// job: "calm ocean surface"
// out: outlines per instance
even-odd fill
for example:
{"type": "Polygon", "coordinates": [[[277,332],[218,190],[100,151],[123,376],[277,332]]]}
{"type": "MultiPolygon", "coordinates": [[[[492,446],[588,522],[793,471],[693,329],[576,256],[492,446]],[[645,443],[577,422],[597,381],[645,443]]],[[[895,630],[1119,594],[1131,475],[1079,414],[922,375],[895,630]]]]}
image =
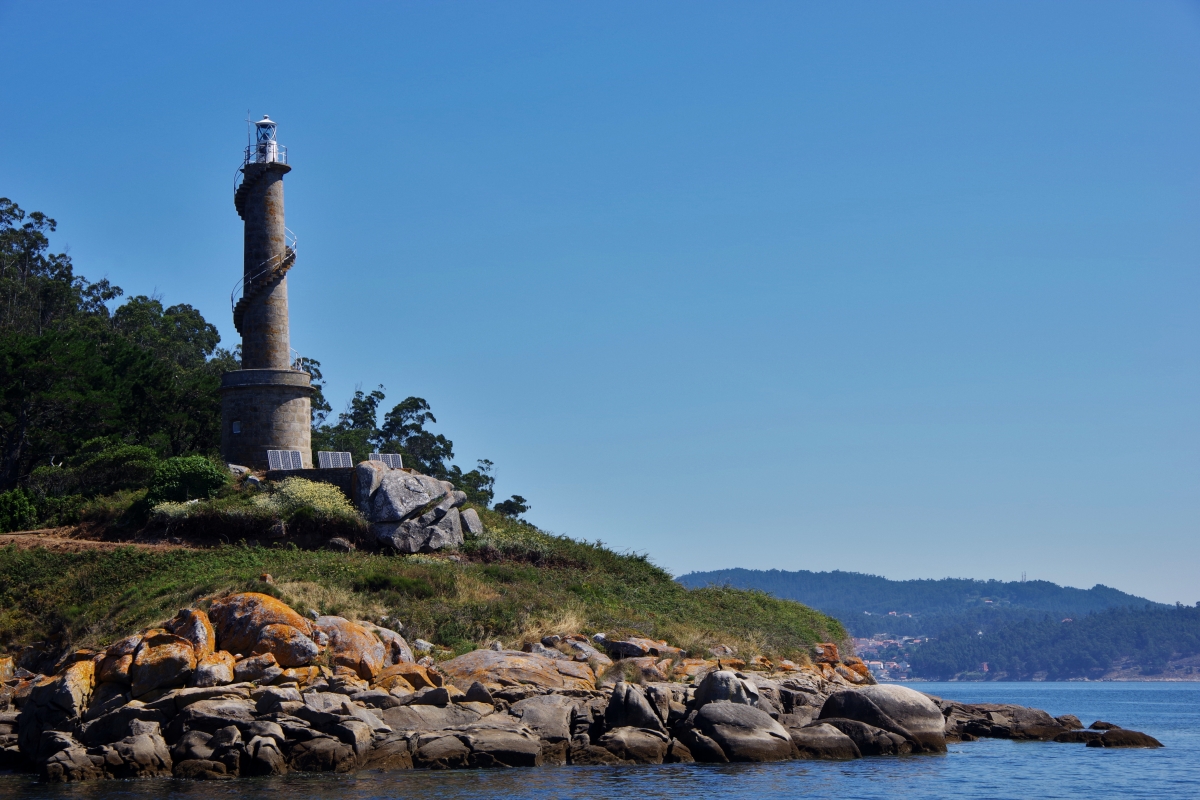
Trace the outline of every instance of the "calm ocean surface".
{"type": "Polygon", "coordinates": [[[360,773],[347,776],[296,776],[217,783],[161,781],[95,783],[61,787],[40,785],[26,776],[0,775],[0,798],[188,798],[206,800],[229,798],[368,800],[375,798],[505,798],[509,800],[552,800],[556,798],[673,798],[686,797],[757,798],[813,795],[848,800],[880,798],[1047,798],[1116,797],[1200,798],[1200,683],[1180,684],[1128,683],[995,683],[911,684],[928,693],[966,702],[1009,702],[1046,709],[1053,715],[1076,713],[1087,725],[1098,718],[1153,735],[1167,746],[1156,750],[1109,750],[1064,744],[987,740],[953,745],[945,756],[878,757],[851,762],[797,761],[763,765],[675,765],[656,767],[567,767],[498,771],[360,773]]]}

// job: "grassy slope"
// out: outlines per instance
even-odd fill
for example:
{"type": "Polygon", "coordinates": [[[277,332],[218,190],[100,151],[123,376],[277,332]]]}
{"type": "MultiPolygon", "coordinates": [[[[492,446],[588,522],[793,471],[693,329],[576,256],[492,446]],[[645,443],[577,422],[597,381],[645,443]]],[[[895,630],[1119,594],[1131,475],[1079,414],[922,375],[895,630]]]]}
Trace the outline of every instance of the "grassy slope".
{"type": "Polygon", "coordinates": [[[410,638],[422,637],[460,652],[498,638],[510,645],[552,631],[642,633],[692,650],[720,642],[738,646],[743,653],[803,657],[812,642],[844,640],[845,632],[837,621],[802,605],[757,592],[725,588],[686,589],[642,556],[618,554],[602,546],[554,536],[490,512],[481,511],[489,533],[466,543],[458,563],[443,557],[346,554],[281,547],[222,546],[197,550],[150,551],[131,548],[111,552],[53,553],[42,550],[0,549],[0,647],[9,649],[56,634],[75,646],[98,645],[164,621],[178,609],[232,589],[265,589],[298,608],[361,618],[393,617],[403,622],[410,638]],[[273,575],[274,584],[264,584],[259,578],[262,573],[273,575]]]}

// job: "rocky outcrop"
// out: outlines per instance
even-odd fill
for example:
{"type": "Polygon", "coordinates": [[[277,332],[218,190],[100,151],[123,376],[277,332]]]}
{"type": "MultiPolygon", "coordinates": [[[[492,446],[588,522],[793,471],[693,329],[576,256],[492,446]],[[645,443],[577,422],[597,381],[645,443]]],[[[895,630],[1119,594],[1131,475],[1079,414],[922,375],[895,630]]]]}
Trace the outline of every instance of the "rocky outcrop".
{"type": "Polygon", "coordinates": [[[490,690],[523,685],[538,687],[542,689],[594,690],[596,686],[595,676],[590,667],[582,663],[561,659],[553,659],[531,653],[506,650],[476,650],[443,663],[440,668],[450,682],[463,690],[477,682],[490,690]]]}
{"type": "Polygon", "coordinates": [[[944,732],[945,724],[941,711],[929,697],[906,687],[895,685],[875,685],[853,690],[837,691],[827,699],[817,718],[823,722],[833,718],[842,718],[863,723],[899,736],[916,752],[946,752],[946,745],[944,732]]]}
{"type": "MultiPolygon", "coordinates": [[[[552,765],[765,762],[789,759],[847,759],[944,750],[946,738],[968,739],[978,735],[1052,739],[1113,748],[1162,746],[1151,737],[1102,722],[1085,731],[1078,720],[1015,706],[958,704],[895,686],[856,686],[827,663],[779,672],[765,658],[754,661],[762,673],[723,668],[731,659],[703,660],[694,671],[677,670],[683,655],[664,642],[634,637],[594,640],[621,660],[599,681],[592,668],[602,655],[578,634],[553,635],[526,645],[527,652],[492,648],[469,652],[435,666],[429,655],[418,664],[401,634],[371,623],[330,616],[308,620],[269,595],[244,593],[215,600],[209,613],[187,608],[162,627],[120,640],[103,652],[80,650],[60,659],[54,676],[39,676],[6,667],[0,678],[0,764],[36,771],[47,781],[164,777],[219,780],[302,771],[477,768],[552,765]],[[660,680],[619,679],[648,673],[651,667],[660,680]]],[[[835,664],[853,673],[849,658],[835,664]]]]}
{"type": "Polygon", "coordinates": [[[391,469],[379,462],[361,462],[355,469],[354,492],[356,505],[370,524],[371,531],[378,545],[402,553],[426,553],[461,545],[464,541],[464,525],[474,536],[483,532],[482,524],[475,510],[459,511],[468,498],[450,484],[406,469],[391,469]]]}
{"type": "Polygon", "coordinates": [[[944,721],[944,734],[948,740],[958,740],[981,737],[1049,741],[1068,731],[1067,727],[1043,710],[1008,704],[966,704],[930,698],[942,713],[944,721]]]}

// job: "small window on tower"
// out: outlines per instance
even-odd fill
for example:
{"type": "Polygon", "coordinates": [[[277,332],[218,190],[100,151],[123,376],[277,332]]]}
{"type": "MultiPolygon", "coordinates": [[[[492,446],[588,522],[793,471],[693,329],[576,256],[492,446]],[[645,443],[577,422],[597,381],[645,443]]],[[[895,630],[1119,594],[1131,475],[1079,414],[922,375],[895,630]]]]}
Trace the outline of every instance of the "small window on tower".
{"type": "Polygon", "coordinates": [[[242,431],[242,423],[236,420],[232,422],[232,434],[240,434],[242,431]]]}

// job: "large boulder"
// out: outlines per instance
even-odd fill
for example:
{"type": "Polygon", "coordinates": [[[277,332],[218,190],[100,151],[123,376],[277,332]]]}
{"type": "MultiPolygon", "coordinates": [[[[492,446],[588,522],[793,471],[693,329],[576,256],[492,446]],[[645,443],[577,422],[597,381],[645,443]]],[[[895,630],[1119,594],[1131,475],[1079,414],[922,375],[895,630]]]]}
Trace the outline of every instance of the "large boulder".
{"type": "Polygon", "coordinates": [[[484,528],[481,520],[476,510],[472,508],[469,508],[461,511],[461,519],[464,530],[473,536],[478,536],[484,534],[484,528]]]}
{"type": "Polygon", "coordinates": [[[18,742],[21,753],[27,760],[40,763],[48,753],[43,752],[43,731],[69,731],[78,725],[91,700],[95,683],[95,664],[92,660],[74,661],[59,675],[40,679],[31,685],[28,694],[23,702],[18,723],[18,742]]]}
{"type": "Polygon", "coordinates": [[[422,665],[411,662],[402,662],[385,668],[377,674],[373,683],[376,687],[388,690],[399,688],[406,691],[413,691],[428,687],[436,688],[444,685],[444,679],[442,675],[422,665]]]}
{"type": "Polygon", "coordinates": [[[741,678],[731,670],[716,670],[707,674],[696,689],[695,698],[695,707],[699,708],[711,702],[727,702],[744,705],[758,706],[759,692],[753,681],[741,678]]]}
{"type": "Polygon", "coordinates": [[[615,685],[605,712],[605,723],[610,729],[624,727],[642,728],[661,732],[665,732],[665,727],[660,717],[652,707],[639,687],[622,681],[615,685]]]}
{"type": "Polygon", "coordinates": [[[540,766],[543,762],[543,747],[537,736],[526,728],[507,729],[483,725],[473,725],[466,728],[459,736],[460,740],[470,748],[469,765],[476,768],[503,767],[540,766]]]}
{"type": "Polygon", "coordinates": [[[189,641],[193,646],[198,661],[216,650],[216,635],[208,615],[202,610],[188,608],[180,610],[175,617],[165,625],[166,630],[189,641]]]}
{"type": "Polygon", "coordinates": [[[944,729],[947,735],[956,736],[966,735],[980,737],[1049,741],[1070,729],[1043,710],[1011,704],[967,704],[941,700],[939,704],[945,721],[944,729]]]}
{"type": "Polygon", "coordinates": [[[379,487],[385,474],[389,472],[390,468],[382,462],[372,461],[364,461],[356,465],[355,472],[352,480],[353,490],[353,501],[363,515],[369,517],[371,510],[371,498],[379,487]]]}
{"type": "Polygon", "coordinates": [[[600,738],[599,745],[623,761],[644,764],[662,764],[668,751],[669,739],[664,731],[633,727],[619,727],[609,731],[600,738]]]}
{"type": "Polygon", "coordinates": [[[183,686],[190,681],[197,662],[196,652],[191,641],[180,636],[164,631],[149,631],[144,637],[136,652],[129,672],[131,683],[131,694],[136,698],[160,688],[183,686]]]}
{"type": "Polygon", "coordinates": [[[476,704],[471,705],[465,704],[451,704],[444,706],[414,704],[385,709],[381,713],[383,722],[396,731],[438,731],[454,727],[469,725],[478,721],[482,715],[476,704]]]}
{"type": "Polygon", "coordinates": [[[439,667],[453,685],[465,690],[477,681],[492,690],[523,684],[545,689],[595,691],[595,676],[588,665],[573,661],[553,659],[519,651],[482,649],[476,650],[442,663],[439,667]]]}
{"type": "Polygon", "coordinates": [[[372,680],[386,665],[389,650],[375,634],[358,624],[338,616],[319,616],[313,624],[317,632],[328,637],[328,648],[334,664],[349,667],[365,680],[372,680]]]}
{"type": "Polygon", "coordinates": [[[196,687],[214,687],[232,683],[234,681],[236,660],[229,651],[219,650],[204,656],[198,663],[193,675],[192,684],[196,687]]]}
{"type": "Polygon", "coordinates": [[[109,647],[106,651],[98,667],[96,676],[97,682],[106,683],[116,683],[128,686],[130,682],[129,671],[132,666],[134,655],[142,641],[142,636],[138,634],[120,640],[109,647]]]}
{"type": "Polygon", "coordinates": [[[320,653],[320,649],[314,640],[300,630],[288,624],[275,623],[263,627],[256,642],[249,655],[271,655],[278,666],[288,668],[305,666],[312,662],[320,653]]]}
{"type": "MultiPolygon", "coordinates": [[[[398,470],[385,470],[377,473],[378,482],[365,505],[364,513],[371,522],[382,523],[403,521],[446,496],[447,490],[441,482],[429,476],[398,470]]],[[[359,498],[361,502],[364,472],[361,464],[358,469],[359,477],[359,498]]],[[[367,485],[375,484],[373,474],[367,485]]]]}
{"type": "Polygon", "coordinates": [[[305,772],[349,772],[359,765],[359,757],[351,746],[335,738],[327,736],[319,736],[297,743],[290,748],[288,764],[292,769],[305,772]]]}
{"type": "Polygon", "coordinates": [[[916,752],[946,752],[946,745],[944,731],[945,722],[940,710],[929,697],[906,687],[891,684],[866,686],[860,689],[838,691],[828,697],[817,719],[836,718],[852,719],[896,734],[911,742],[916,752]]]}
{"type": "Polygon", "coordinates": [[[377,541],[380,545],[393,548],[400,553],[428,553],[451,547],[458,547],[464,543],[460,514],[457,508],[452,508],[445,512],[436,509],[415,519],[402,522],[374,523],[373,528],[377,541]]]}
{"type": "Polygon", "coordinates": [[[899,755],[912,753],[914,744],[904,736],[871,725],[857,720],[838,718],[822,718],[816,725],[824,724],[835,728],[853,740],[859,751],[864,756],[887,755],[899,755]]]}
{"type": "MultiPolygon", "coordinates": [[[[704,706],[688,717],[694,728],[719,745],[729,761],[761,762],[787,759],[793,757],[793,744],[787,731],[763,711],[748,705],[725,702],[713,702],[704,706]]],[[[685,740],[685,744],[696,754],[692,743],[685,740]]]]}
{"type": "Polygon", "coordinates": [[[208,612],[216,631],[218,647],[233,654],[250,655],[254,652],[264,632],[269,626],[287,626],[311,641],[306,645],[289,632],[273,627],[267,633],[264,652],[271,652],[281,664],[285,660],[293,660],[294,648],[299,644],[304,651],[314,652],[318,649],[311,639],[313,632],[310,622],[278,599],[261,593],[247,592],[227,596],[214,601],[208,612]]]}
{"type": "Polygon", "coordinates": [[[540,739],[550,742],[568,741],[572,735],[572,726],[580,700],[556,694],[548,694],[531,697],[514,703],[509,710],[510,714],[520,719],[522,724],[536,733],[540,739]]]}
{"type": "Polygon", "coordinates": [[[383,642],[386,651],[385,660],[385,666],[408,662],[414,662],[415,658],[409,645],[402,635],[397,632],[363,620],[359,620],[355,623],[376,635],[383,642]]]}
{"type": "Polygon", "coordinates": [[[795,746],[799,758],[806,759],[835,760],[848,760],[860,758],[861,754],[854,740],[833,726],[821,722],[812,725],[801,727],[789,727],[788,731],[795,746]]]}
{"type": "Polygon", "coordinates": [[[1164,746],[1158,740],[1146,734],[1137,731],[1121,729],[1109,729],[1099,736],[1087,742],[1086,746],[1091,747],[1156,748],[1164,746]]]}

